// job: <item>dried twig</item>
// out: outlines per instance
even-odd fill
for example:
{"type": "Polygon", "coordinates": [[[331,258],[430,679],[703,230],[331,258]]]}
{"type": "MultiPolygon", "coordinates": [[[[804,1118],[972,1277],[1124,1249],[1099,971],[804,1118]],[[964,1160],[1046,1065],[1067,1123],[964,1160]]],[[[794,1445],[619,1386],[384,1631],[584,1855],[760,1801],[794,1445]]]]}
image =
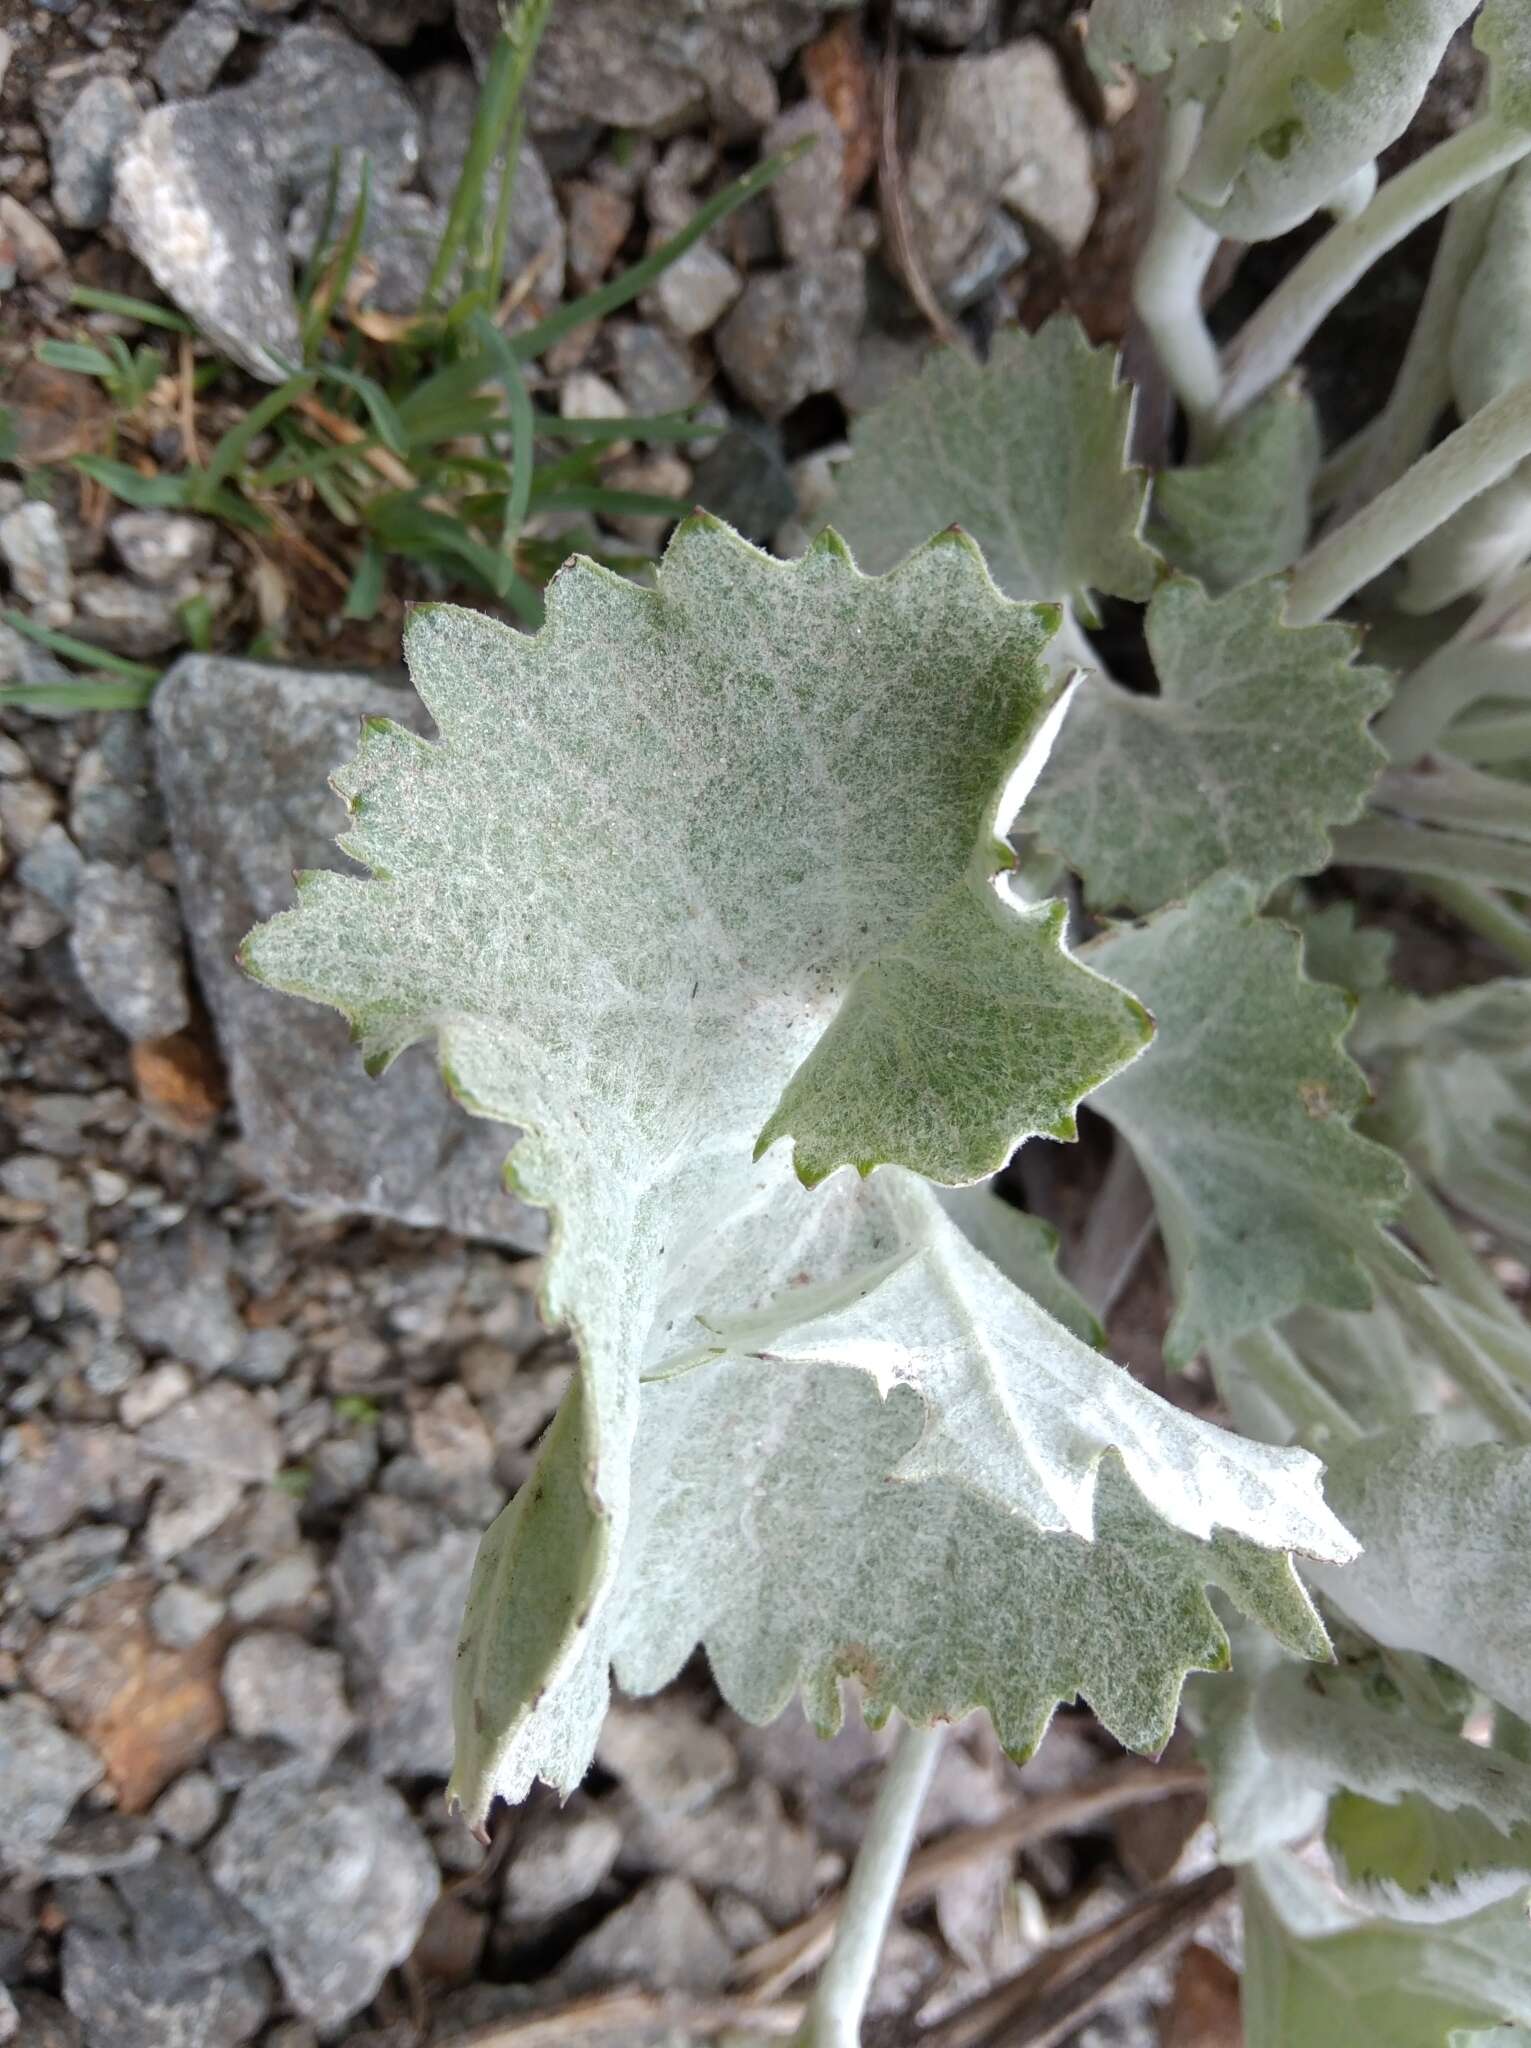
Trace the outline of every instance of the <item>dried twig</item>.
{"type": "Polygon", "coordinates": [[[887,19],[887,40],[881,67],[881,113],[879,143],[879,200],[888,251],[911,296],[940,342],[969,352],[965,340],[940,303],[926,275],[912,238],[898,139],[898,94],[899,62],[896,20],[890,7],[887,19]]]}
{"type": "MultiPolygon", "coordinates": [[[[299,394],[293,402],[294,406],[336,442],[346,446],[357,446],[368,439],[366,430],[335,412],[312,394],[299,394]]],[[[388,449],[375,444],[359,448],[359,457],[377,472],[383,479],[401,490],[418,489],[418,480],[405,464],[388,449]]]]}
{"type": "Polygon", "coordinates": [[[1101,2007],[1124,1978],[1184,1938],[1226,1898],[1237,1882],[1234,1871],[1221,1867],[1182,1885],[1148,1894],[1107,1923],[1046,1954],[1016,1978],[998,1986],[936,2026],[918,2033],[918,2048],[985,2048],[1001,2040],[1006,2048],[1056,2048],[1101,2007]]]}
{"type": "Polygon", "coordinates": [[[573,2044],[602,2040],[627,2041],[639,2031],[667,2027],[692,2036],[718,2035],[732,2031],[751,2032],[766,2038],[787,2039],[797,2032],[804,2012],[799,2003],[767,2004],[744,1999],[689,2000],[674,1994],[620,1991],[579,1999],[558,2008],[477,2028],[449,2038],[441,2048],[568,2048],[573,2044]]]}
{"type": "MultiPolygon", "coordinates": [[[[949,1877],[969,1863],[1002,1850],[1013,1850],[1058,1833],[1081,1829],[1112,1812],[1180,1792],[1202,1789],[1206,1776],[1199,1766],[1126,1765],[1115,1767],[1070,1790],[1026,1803],[991,1823],[954,1831],[917,1852],[911,1859],[897,1899],[901,1908],[924,1901],[949,1877]]],[[[836,1892],[802,1920],[738,1958],[734,1975],[758,1997],[771,1997],[813,1968],[828,1950],[844,1893],[836,1892]]]]}

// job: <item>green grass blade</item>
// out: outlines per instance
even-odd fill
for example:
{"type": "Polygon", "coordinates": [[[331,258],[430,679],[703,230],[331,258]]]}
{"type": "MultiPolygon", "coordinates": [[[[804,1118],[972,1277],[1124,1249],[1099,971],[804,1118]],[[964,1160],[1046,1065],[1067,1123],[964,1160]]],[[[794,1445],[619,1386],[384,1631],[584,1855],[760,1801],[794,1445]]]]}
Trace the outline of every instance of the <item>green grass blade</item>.
{"type": "Polygon", "coordinates": [[[317,366],[321,379],[332,381],[353,392],[360,399],[381,443],[401,459],[408,454],[408,441],[404,426],[392,401],[376,381],[359,370],[338,364],[325,363],[317,366]]]}
{"type": "Polygon", "coordinates": [[[375,617],[380,604],[384,585],[385,556],[370,535],[364,543],[342,610],[344,618],[365,622],[375,617]]]}
{"type": "Polygon", "coordinates": [[[193,323],[172,309],[128,295],[84,285],[74,285],[71,291],[70,304],[83,309],[107,312],[180,333],[192,334],[196,332],[193,323]]]}
{"type": "Polygon", "coordinates": [[[60,631],[40,625],[16,609],[0,611],[0,622],[51,652],[151,687],[158,680],[159,670],[60,631]]]}
{"type": "Polygon", "coordinates": [[[341,154],[338,146],[332,149],[319,228],[311,253],[301,273],[296,289],[296,301],[305,320],[322,273],[324,260],[329,248],[338,203],[341,154]]]}
{"type": "Polygon", "coordinates": [[[205,503],[208,495],[229,478],[239,465],[250,443],[318,381],[315,371],[302,371],[272,391],[222,437],[213,451],[206,466],[193,480],[193,488],[199,503],[205,503]]]}
{"type": "Polygon", "coordinates": [[[185,474],[144,476],[127,464],[107,457],[83,455],[74,459],[74,468],[100,484],[125,503],[146,509],[183,508],[193,503],[192,480],[185,474]]]}
{"type": "Polygon", "coordinates": [[[183,627],[189,644],[198,653],[211,653],[213,644],[214,616],[210,601],[203,592],[198,591],[183,601],[177,608],[177,615],[183,627]]]}
{"type": "Polygon", "coordinates": [[[523,362],[540,354],[571,329],[607,314],[632,301],[719,221],[764,191],[780,173],[814,146],[815,138],[809,136],[743,174],[703,205],[684,228],[645,258],[602,287],[560,307],[542,321],[512,337],[509,344],[523,362]]]}
{"type": "Polygon", "coordinates": [[[511,606],[531,623],[541,623],[542,596],[517,573],[510,558],[478,539],[462,522],[425,506],[412,496],[389,494],[369,502],[363,515],[379,541],[392,552],[405,553],[422,560],[454,563],[467,570],[482,587],[511,606]]]}
{"type": "Polygon", "coordinates": [[[511,90],[511,112],[503,143],[504,158],[484,277],[490,312],[498,303],[504,287],[504,272],[518,161],[525,126],[524,87],[551,10],[552,0],[520,0],[513,12],[503,17],[505,33],[514,45],[514,80],[511,90]]]}
{"type": "Polygon", "coordinates": [[[532,484],[534,460],[534,420],[531,399],[514,356],[504,338],[482,314],[473,321],[473,331],[487,357],[493,364],[506,391],[511,443],[511,483],[505,498],[502,528],[502,546],[508,555],[513,548],[526,518],[532,484]]]}
{"type": "Polygon", "coordinates": [[[552,492],[538,500],[539,511],[555,511],[585,509],[609,514],[664,517],[678,519],[688,516],[695,508],[694,500],[634,490],[622,490],[594,484],[587,486],[572,486],[552,492]]]}
{"type": "Polygon", "coordinates": [[[0,687],[0,706],[43,715],[92,710],[107,711],[138,710],[146,705],[159,679],[157,674],[149,682],[83,680],[78,683],[30,686],[22,685],[0,687]]]}
{"type": "Polygon", "coordinates": [[[358,525],[360,515],[335,474],[328,469],[319,469],[312,474],[311,479],[315,492],[338,522],[347,526],[358,525]]]}
{"type": "Polygon", "coordinates": [[[36,359],[48,366],[71,372],[105,378],[115,375],[116,369],[111,359],[99,349],[85,344],[47,340],[37,344],[36,359]]]}
{"type": "Polygon", "coordinates": [[[369,157],[361,157],[358,197],[345,237],[326,282],[315,293],[303,316],[301,331],[304,361],[312,356],[324,334],[333,310],[348,283],[360,251],[370,209],[371,178],[369,157]]]}

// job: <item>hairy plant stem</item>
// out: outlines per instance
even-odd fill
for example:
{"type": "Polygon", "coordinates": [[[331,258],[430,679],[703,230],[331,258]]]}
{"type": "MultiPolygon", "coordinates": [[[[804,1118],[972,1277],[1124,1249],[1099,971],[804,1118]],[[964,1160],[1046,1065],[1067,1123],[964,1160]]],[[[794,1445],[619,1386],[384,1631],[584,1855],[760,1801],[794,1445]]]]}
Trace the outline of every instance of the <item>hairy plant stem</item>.
{"type": "Polygon", "coordinates": [[[1373,1280],[1474,1407],[1504,1440],[1516,1444],[1531,1445],[1531,1407],[1509,1380],[1499,1361],[1462,1332],[1439,1305],[1435,1288],[1406,1280],[1378,1261],[1369,1262],[1373,1280]]]}
{"type": "Polygon", "coordinates": [[[1374,726],[1375,735],[1398,767],[1408,767],[1434,748],[1458,718],[1484,697],[1519,699],[1531,704],[1531,665],[1523,648],[1476,640],[1466,631],[1458,634],[1402,680],[1392,700],[1374,726]]]}
{"type": "Polygon", "coordinates": [[[1531,921],[1503,901],[1494,891],[1465,882],[1432,875],[1421,882],[1423,890],[1472,929],[1499,947],[1516,964],[1531,973],[1531,921]]]}
{"type": "Polygon", "coordinates": [[[1518,1310],[1508,1299],[1494,1277],[1468,1245],[1445,1208],[1417,1179],[1400,1219],[1419,1253],[1426,1259],[1440,1281],[1478,1309],[1525,1336],[1527,1328],[1518,1310]]]}
{"type": "Polygon", "coordinates": [[[1201,293],[1221,238],[1184,203],[1178,188],[1201,131],[1202,107],[1189,99],[1172,109],[1168,119],[1153,224],[1133,278],[1133,303],[1149,335],[1159,361],[1196,434],[1203,433],[1216,411],[1223,381],[1218,353],[1201,311],[1201,293]]]}
{"type": "Polygon", "coordinates": [[[1290,580],[1286,610],[1289,624],[1313,624],[1324,618],[1450,518],[1462,506],[1509,475],[1531,451],[1531,382],[1529,378],[1481,409],[1354,517],[1324,537],[1296,566],[1290,580]]]}
{"type": "Polygon", "coordinates": [[[1531,848],[1521,843],[1468,832],[1433,828],[1371,813],[1354,824],[1338,828],[1331,836],[1336,865],[1395,868],[1403,872],[1531,894],[1531,848]]]}
{"type": "Polygon", "coordinates": [[[859,2048],[861,2021],[890,1918],[909,1855],[918,1818],[938,1758],[945,1730],[940,1723],[927,1730],[905,1725],[885,1769],[878,1795],[848,1884],[831,1948],[818,1980],[799,2039],[799,2048],[859,2048]]]}
{"type": "Polygon", "coordinates": [[[1352,1442],[1363,1432],[1340,1402],[1317,1380],[1308,1367],[1273,1329],[1248,1331],[1226,1347],[1232,1358],[1281,1408],[1297,1431],[1321,1444],[1337,1445],[1352,1442]]]}
{"type": "Polygon", "coordinates": [[[1374,263],[1417,227],[1462,194],[1508,168],[1531,149],[1531,133],[1486,117],[1447,139],[1384,184],[1363,212],[1334,226],[1288,276],[1232,342],[1224,360],[1225,380],[1216,415],[1217,425],[1227,425],[1288,371],[1322,320],[1374,263]]]}
{"type": "Polygon", "coordinates": [[[1449,757],[1437,756],[1432,767],[1424,770],[1392,769],[1385,771],[1372,795],[1378,808],[1432,825],[1461,828],[1522,841],[1531,839],[1531,786],[1492,774],[1449,757]]]}
{"type": "MultiPolygon", "coordinates": [[[[1347,517],[1400,478],[1426,448],[1433,428],[1451,400],[1450,344],[1463,291],[1481,255],[1489,223],[1505,178],[1503,172],[1482,181],[1457,200],[1448,213],[1424,296],[1390,395],[1380,414],[1360,434],[1359,459],[1337,493],[1342,517],[1347,517]]],[[[1338,473],[1347,451],[1342,448],[1326,467],[1338,473]]]]}

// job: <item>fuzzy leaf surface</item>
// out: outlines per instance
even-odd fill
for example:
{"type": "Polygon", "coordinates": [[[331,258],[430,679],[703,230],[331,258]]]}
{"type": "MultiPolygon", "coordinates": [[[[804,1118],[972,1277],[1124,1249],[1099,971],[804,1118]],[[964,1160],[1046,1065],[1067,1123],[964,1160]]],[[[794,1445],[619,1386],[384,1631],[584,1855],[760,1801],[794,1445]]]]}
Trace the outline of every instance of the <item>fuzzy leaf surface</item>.
{"type": "MultiPolygon", "coordinates": [[[[354,816],[343,846],[373,877],[308,876],[297,908],[251,935],[246,961],[260,978],[345,1011],[368,1061],[379,1068],[414,1040],[435,1036],[446,1076],[471,1109],[525,1129],[513,1159],[519,1191],[555,1212],[544,1307],[576,1333],[582,1368],[549,1453],[557,1477],[533,1542],[519,1501],[491,1534],[474,1599],[496,1611],[459,1671],[477,1715],[491,1697],[507,1743],[577,1656],[616,1570],[629,1500],[638,1381],[676,1278],[759,1185],[751,1150],[763,1128],[794,1138],[799,1178],[890,1159],[955,1182],[996,1170],[1024,1132],[1063,1129],[1078,1098],[1139,1048],[1148,1030],[1141,1005],[1067,957],[1056,905],[1022,909],[998,895],[1003,793],[1055,695],[1041,657],[1056,614],[1001,598],[970,541],[946,535],[880,581],[860,576],[833,535],[792,566],[774,562],[702,516],[682,526],[650,591],[576,561],[552,585],[545,628],[533,639],[451,606],[416,610],[407,643],[413,677],[442,734],[435,744],[379,723],[338,785],[354,816]],[[835,1057],[849,1039],[861,1064],[835,1057]]],[[[797,1192],[789,1147],[767,1157],[774,1189],[797,1192]]]]}
{"type": "Polygon", "coordinates": [[[1166,558],[1217,595],[1289,568],[1308,543],[1311,493],[1321,453],[1317,416],[1311,400],[1293,381],[1286,382],[1235,421],[1213,457],[1204,464],[1164,470],[1154,481],[1149,536],[1166,558]]]}
{"type": "Polygon", "coordinates": [[[982,1183],[941,1191],[941,1204],[971,1246],[984,1255],[1006,1278],[1091,1349],[1104,1349],[1105,1331],[1091,1308],[1058,1268],[1059,1233],[1051,1224],[1010,1204],[989,1183],[982,1183]]]}
{"type": "MultiPolygon", "coordinates": [[[[475,1810],[495,1787],[516,1798],[537,1774],[570,1787],[587,1767],[607,1698],[609,1664],[630,1691],[661,1686],[701,1641],[737,1710],[769,1719],[799,1677],[831,1721],[837,1671],[873,1680],[877,1700],[916,1718],[991,1703],[1024,1748],[1073,1684],[1106,1688],[1120,1730],[1146,1730],[1211,1642],[1203,1600],[1184,1577],[1231,1558],[1233,1597],[1282,1636],[1323,1655],[1324,1640],[1279,1549],[1350,1555],[1350,1538],[1323,1508],[1310,1455],[1249,1443],[1167,1407],[1049,1317],[956,1228],[936,1190],[892,1167],[862,1182],[841,1174],[813,1193],[781,1182],[772,1156],[727,1226],[698,1244],[659,1306],[643,1388],[635,1467],[643,1476],[617,1591],[576,1669],[521,1731],[504,1740],[460,1700],[458,1790],[475,1810]],[[1029,1603],[993,1664],[977,1654],[975,1620],[952,1586],[992,1565],[1029,1603]],[[1114,1544],[1094,1555],[1122,1513],[1145,1545],[1143,1571],[1167,1576],[1148,1606],[1168,1656],[1156,1660],[1129,1618],[1139,1596],[1116,1603],[1123,1563],[1114,1544]],[[1061,1633],[1068,1600],[1082,1601],[1075,1644],[1061,1633]],[[1053,1614],[1039,1589],[1068,1584],[1053,1614]],[[1097,1650],[1115,1631],[1117,1663],[1097,1650]],[[1167,1624],[1165,1600],[1186,1620],[1167,1624]]],[[[565,1477],[557,1425],[534,1478],[503,1519],[524,1550],[552,1540],[565,1477]]],[[[493,1643],[500,1614],[492,1531],[466,1634],[493,1643]]]]}
{"type": "Polygon", "coordinates": [[[1081,683],[1026,813],[1031,828],[1082,876],[1090,903],[1100,909],[1152,910],[1227,869],[1246,876],[1263,894],[1291,875],[1315,872],[1330,863],[1328,826],[1356,819],[1386,759],[1366,725],[1389,694],[1385,672],[1355,665],[1356,635],[1340,623],[1298,628],[1283,624],[1284,585],[1272,579],[1214,599],[1188,577],[1162,583],[1147,611],[1147,639],[1161,689],[1156,697],[1134,693],[1095,673],[1081,683]]]}
{"type": "Polygon", "coordinates": [[[1519,0],[1486,0],[1474,28],[1474,41],[1490,60],[1490,110],[1493,116],[1511,126],[1531,129],[1531,16],[1519,0]]]}
{"type": "Polygon", "coordinates": [[[1096,72],[1108,78],[1122,65],[1147,76],[1163,71],[1185,53],[1230,40],[1247,18],[1269,31],[1279,30],[1282,16],[1281,0],[1095,0],[1090,11],[1086,49],[1096,72]]]}
{"type": "Polygon", "coordinates": [[[1520,1901],[1507,1901],[1438,1927],[1370,1923],[1326,1911],[1324,1898],[1303,1896],[1319,1882],[1288,1859],[1275,1856],[1245,1874],[1240,1886],[1245,1922],[1244,2020],[1246,2048],[1482,2048],[1518,2037],[1498,2031],[1506,2022],[1531,2023],[1531,1929],[1520,1901]],[[1293,1925],[1294,1907],[1309,1909],[1311,1926],[1293,1925]]]}
{"type": "Polygon", "coordinates": [[[1415,1273],[1379,1227],[1404,1198],[1407,1177],[1397,1156],[1356,1133],[1352,1120],[1368,1099],[1364,1077],[1341,1045],[1351,1006],[1338,990],[1310,982],[1301,971],[1299,939],[1288,928],[1256,916],[1256,894],[1246,881],[1220,876],[1142,926],[1115,928],[1091,945],[1088,957],[1141,994],[1160,1024],[1154,1048],[1091,1101],[1130,1141],[1150,1183],[1170,1260],[1177,1306],[1166,1342],[1166,1357],[1185,1364],[1201,1345],[1268,1324],[1309,1301],[1341,1308],[1369,1307],[1373,1294],[1357,1253],[1390,1260],[1401,1273],[1415,1273]]]}
{"type": "Polygon", "coordinates": [[[1315,1577],[1334,1604],[1381,1643],[1450,1663],[1495,1700],[1523,1717],[1531,1717],[1531,1629],[1524,1598],[1524,1567],[1531,1543],[1531,1451],[1489,1443],[1453,1444],[1428,1422],[1415,1422],[1348,1447],[1336,1455],[1326,1480],[1326,1495],[1363,1540],[1363,1556],[1341,1574],[1315,1568],[1315,1577]]]}
{"type": "Polygon", "coordinates": [[[1090,346],[1073,319],[1058,316],[1033,335],[1007,329],[996,336],[988,362],[980,367],[953,350],[934,356],[913,381],[852,425],[852,458],[838,472],[830,516],[866,569],[888,570],[934,533],[955,522],[978,539],[998,588],[1014,599],[1087,599],[1091,589],[1142,600],[1152,592],[1159,563],[1141,537],[1148,488],[1146,474],[1126,460],[1133,402],[1130,388],[1118,381],[1114,351],[1090,346]]]}
{"type": "Polygon", "coordinates": [[[1476,0],[1287,0],[1280,34],[1272,34],[1255,19],[1244,23],[1229,46],[1224,81],[1184,178],[1182,191],[1226,237],[1245,241],[1268,240],[1302,223],[1403,132],[1418,108],[1451,35],[1471,13],[1476,0]]]}

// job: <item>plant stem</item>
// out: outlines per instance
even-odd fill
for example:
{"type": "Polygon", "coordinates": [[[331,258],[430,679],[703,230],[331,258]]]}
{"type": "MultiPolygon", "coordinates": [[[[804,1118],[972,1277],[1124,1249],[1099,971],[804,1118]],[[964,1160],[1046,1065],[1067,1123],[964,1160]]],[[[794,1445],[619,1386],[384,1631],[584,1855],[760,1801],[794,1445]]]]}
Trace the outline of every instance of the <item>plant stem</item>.
{"type": "Polygon", "coordinates": [[[1378,188],[1378,172],[1375,160],[1371,160],[1354,172],[1326,203],[1325,209],[1337,223],[1358,217],[1374,199],[1378,188]]]}
{"type": "Polygon", "coordinates": [[[1274,384],[1289,368],[1325,316],[1371,266],[1414,229],[1461,194],[1507,168],[1531,149],[1531,133],[1485,117],[1438,145],[1385,183],[1362,213],[1333,227],[1294,269],[1237,336],[1225,358],[1226,379],[1216,418],[1226,425],[1274,384]]]}
{"type": "Polygon", "coordinates": [[[1414,763],[1436,746],[1463,713],[1484,698],[1510,698],[1531,703],[1531,656],[1525,648],[1472,639],[1460,632],[1405,678],[1373,729],[1376,737],[1400,767],[1414,763]]]}
{"type": "Polygon", "coordinates": [[[1391,769],[1384,773],[1372,796],[1379,808],[1429,824],[1462,828],[1521,841],[1531,839],[1531,786],[1487,772],[1446,757],[1437,757],[1434,767],[1423,770],[1391,769]]]}
{"type": "Polygon", "coordinates": [[[1466,1397],[1502,1437],[1513,1443],[1531,1444],[1531,1407],[1507,1381],[1497,1362],[1490,1359],[1479,1345],[1465,1335],[1439,1305],[1437,1289],[1405,1280],[1380,1262],[1368,1262],[1375,1282],[1440,1363],[1466,1397]]]}
{"type": "Polygon", "coordinates": [[[1273,1398],[1298,1432],[1340,1444],[1351,1442],[1361,1435],[1361,1429],[1335,1397],[1324,1388],[1300,1358],[1272,1329],[1247,1331],[1228,1346],[1228,1350],[1248,1374],[1273,1398]]]}
{"type": "Polygon", "coordinates": [[[1202,129],[1202,109],[1196,101],[1186,100],[1169,114],[1153,224],[1134,275],[1133,300],[1169,381],[1195,431],[1206,427],[1217,407],[1223,381],[1217,351],[1201,311],[1201,292],[1221,238],[1183,202],[1178,187],[1202,129]]]}
{"type": "Polygon", "coordinates": [[[816,1987],[799,2040],[800,2048],[859,2048],[861,2020],[914,1835],[918,1818],[941,1747],[945,1726],[939,1723],[927,1730],[905,1725],[889,1762],[848,1885],[833,1942],[816,1987]]]}
{"type": "Polygon", "coordinates": [[[1528,378],[1480,410],[1359,513],[1321,540],[1292,571],[1286,610],[1287,622],[1296,625],[1312,624],[1324,618],[1453,515],[1463,505],[1510,474],[1531,451],[1531,382],[1528,378]]]}
{"type": "Polygon", "coordinates": [[[1481,255],[1487,229],[1504,180],[1501,173],[1474,186],[1450,207],[1422,302],[1389,398],[1380,414],[1366,430],[1365,452],[1342,495],[1342,510],[1347,516],[1400,478],[1427,446],[1431,431],[1451,399],[1450,345],[1463,291],[1481,255]]]}
{"type": "Polygon", "coordinates": [[[1353,825],[1338,828],[1332,835],[1335,864],[1387,868],[1531,894],[1531,849],[1519,843],[1470,833],[1423,827],[1371,813],[1353,825]]]}
{"type": "Polygon", "coordinates": [[[1465,924],[1495,945],[1520,967],[1531,972],[1531,921],[1505,903],[1491,890],[1466,882],[1438,876],[1429,876],[1421,884],[1424,892],[1458,917],[1465,924]]]}
{"type": "Polygon", "coordinates": [[[1524,1333],[1525,1323],[1490,1273],[1464,1239],[1444,1207],[1417,1179],[1399,1221],[1441,1282],[1485,1314],[1506,1321],[1524,1333]]]}

